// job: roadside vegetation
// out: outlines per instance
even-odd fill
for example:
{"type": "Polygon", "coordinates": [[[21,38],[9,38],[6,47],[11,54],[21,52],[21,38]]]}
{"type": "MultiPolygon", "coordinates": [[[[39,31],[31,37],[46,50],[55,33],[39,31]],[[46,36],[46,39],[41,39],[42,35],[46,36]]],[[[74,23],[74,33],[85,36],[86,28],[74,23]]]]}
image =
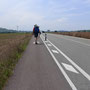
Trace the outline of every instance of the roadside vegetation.
{"type": "Polygon", "coordinates": [[[0,90],[2,90],[3,87],[8,79],[13,73],[13,69],[14,69],[16,64],[21,56],[23,51],[24,51],[27,45],[30,40],[32,35],[29,33],[9,33],[7,34],[0,34],[0,90]]]}
{"type": "Polygon", "coordinates": [[[71,36],[84,38],[90,39],[90,32],[86,32],[80,31],[82,32],[76,31],[78,32],[54,32],[52,33],[58,34],[71,36]]]}

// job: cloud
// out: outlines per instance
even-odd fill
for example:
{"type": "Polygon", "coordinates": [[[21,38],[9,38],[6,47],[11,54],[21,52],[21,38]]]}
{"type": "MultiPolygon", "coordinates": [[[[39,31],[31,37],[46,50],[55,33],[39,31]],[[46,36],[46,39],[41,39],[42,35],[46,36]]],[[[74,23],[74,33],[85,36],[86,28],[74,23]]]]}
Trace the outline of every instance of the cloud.
{"type": "Polygon", "coordinates": [[[15,4],[12,8],[7,8],[7,11],[5,8],[4,13],[4,14],[0,16],[0,22],[1,20],[0,24],[3,28],[4,27],[10,28],[15,26],[16,28],[16,25],[30,25],[35,24],[36,21],[36,23],[41,21],[44,17],[45,16],[40,15],[40,14],[33,11],[34,10],[31,11],[29,10],[27,5],[28,3],[29,2],[21,1],[23,2],[19,2],[15,4]]]}
{"type": "Polygon", "coordinates": [[[38,23],[42,21],[44,17],[36,13],[32,13],[24,11],[20,12],[22,11],[18,12],[20,11],[13,11],[15,12],[8,13],[8,14],[1,17],[0,16],[0,20],[3,22],[0,22],[0,25],[7,27],[10,27],[16,25],[14,26],[19,25],[34,25],[32,24],[38,23]]]}
{"type": "MultiPolygon", "coordinates": [[[[59,25],[63,23],[62,28],[66,27],[67,28],[71,28],[66,25],[69,23],[69,19],[70,20],[72,21],[71,25],[75,24],[74,22],[74,18],[78,23],[78,18],[82,18],[80,17],[86,18],[86,15],[90,15],[89,12],[90,14],[89,8],[85,8],[87,7],[87,4],[85,3],[89,3],[90,0],[67,0],[69,1],[65,0],[0,0],[0,26],[8,28],[16,28],[17,24],[18,26],[19,24],[20,28],[25,29],[29,29],[31,28],[32,30],[33,25],[37,23],[38,24],[41,26],[41,29],[46,29],[51,28],[53,31],[53,29],[57,29],[58,28],[59,30],[59,25]]],[[[88,18],[90,17],[88,16],[87,16],[88,18]]],[[[84,20],[83,21],[84,23],[84,20]]]]}
{"type": "Polygon", "coordinates": [[[68,21],[67,20],[69,19],[64,17],[56,20],[61,23],[68,21]]]}

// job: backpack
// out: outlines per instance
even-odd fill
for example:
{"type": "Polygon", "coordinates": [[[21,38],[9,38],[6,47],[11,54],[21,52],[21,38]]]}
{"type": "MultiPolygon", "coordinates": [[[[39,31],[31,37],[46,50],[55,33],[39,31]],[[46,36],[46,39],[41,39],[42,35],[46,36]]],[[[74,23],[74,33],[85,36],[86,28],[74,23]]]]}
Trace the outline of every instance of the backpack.
{"type": "Polygon", "coordinates": [[[34,29],[34,33],[39,33],[39,27],[35,27],[34,29]]]}

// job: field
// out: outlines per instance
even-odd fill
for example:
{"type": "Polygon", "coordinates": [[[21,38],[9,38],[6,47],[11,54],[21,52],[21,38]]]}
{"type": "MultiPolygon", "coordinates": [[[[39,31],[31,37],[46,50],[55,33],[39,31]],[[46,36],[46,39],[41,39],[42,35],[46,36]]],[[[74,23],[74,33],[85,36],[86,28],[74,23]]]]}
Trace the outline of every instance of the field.
{"type": "Polygon", "coordinates": [[[29,33],[13,33],[9,34],[0,34],[0,90],[2,90],[2,88],[5,84],[9,77],[12,75],[13,71],[14,68],[19,58],[21,57],[22,53],[25,49],[32,35],[29,33]]]}
{"type": "Polygon", "coordinates": [[[90,39],[90,32],[56,32],[56,34],[59,34],[71,36],[84,38],[90,39]]]}

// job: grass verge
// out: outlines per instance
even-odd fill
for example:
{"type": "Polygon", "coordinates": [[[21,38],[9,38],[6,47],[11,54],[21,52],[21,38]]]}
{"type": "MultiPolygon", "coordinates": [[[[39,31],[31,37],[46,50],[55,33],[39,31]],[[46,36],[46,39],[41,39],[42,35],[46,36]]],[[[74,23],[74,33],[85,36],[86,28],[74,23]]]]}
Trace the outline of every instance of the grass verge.
{"type": "MultiPolygon", "coordinates": [[[[2,89],[4,86],[9,77],[13,74],[13,70],[15,67],[15,66],[22,55],[22,51],[23,53],[26,48],[31,37],[31,35],[27,34],[29,35],[25,34],[25,36],[22,41],[17,44],[16,45],[12,52],[14,52],[10,54],[7,58],[7,60],[1,60],[0,63],[0,90],[2,90],[2,89]]],[[[8,53],[9,53],[9,52],[8,51],[8,53]]]]}

